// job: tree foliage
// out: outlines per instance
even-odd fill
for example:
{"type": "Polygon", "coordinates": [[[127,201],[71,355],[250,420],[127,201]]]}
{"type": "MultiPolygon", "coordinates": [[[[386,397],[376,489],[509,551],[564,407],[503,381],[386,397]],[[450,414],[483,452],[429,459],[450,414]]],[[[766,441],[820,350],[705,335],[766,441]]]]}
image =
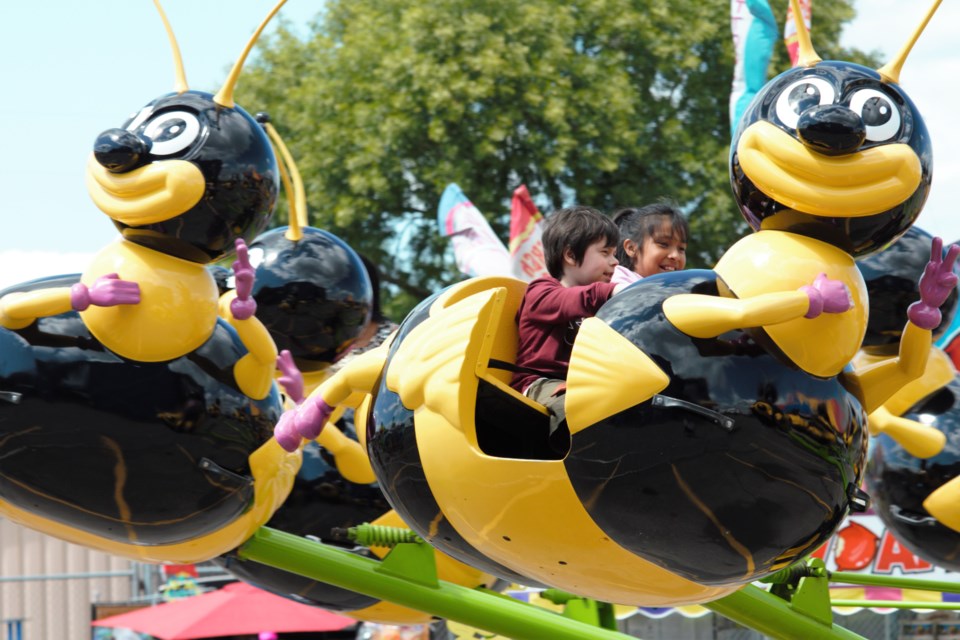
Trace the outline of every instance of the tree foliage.
{"type": "MultiPolygon", "coordinates": [[[[510,193],[523,182],[545,213],[575,202],[607,210],[670,197],[689,213],[692,228],[691,265],[708,265],[745,230],[730,194],[727,163],[729,151],[728,101],[733,64],[728,2],[695,0],[584,0],[568,3],[545,0],[437,0],[415,3],[404,0],[329,0],[305,39],[283,27],[260,48],[259,58],[243,73],[237,101],[267,111],[286,140],[305,180],[312,224],[332,231],[380,264],[384,281],[393,284],[391,309],[396,315],[445,284],[459,279],[436,225],[436,208],[445,185],[455,181],[488,218],[500,237],[506,239],[510,193]]],[[[813,43],[822,57],[869,61],[864,54],[837,48],[842,25],[853,17],[852,0],[816,0],[813,43]]],[[[782,44],[771,65],[771,74],[789,66],[782,44]]],[[[775,7],[781,26],[786,3],[774,0],[775,7]]]]}

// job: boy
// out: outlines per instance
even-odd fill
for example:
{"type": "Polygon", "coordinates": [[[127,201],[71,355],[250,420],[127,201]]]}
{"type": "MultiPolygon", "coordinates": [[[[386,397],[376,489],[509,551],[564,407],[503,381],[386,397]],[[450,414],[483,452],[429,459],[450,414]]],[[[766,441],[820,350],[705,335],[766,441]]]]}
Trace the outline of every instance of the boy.
{"type": "MultiPolygon", "coordinates": [[[[565,420],[564,400],[565,382],[573,343],[583,318],[593,316],[608,299],[627,285],[614,285],[610,281],[618,262],[615,256],[620,233],[613,221],[595,209],[583,206],[575,206],[558,211],[546,220],[542,241],[549,276],[536,279],[528,285],[517,314],[519,341],[516,363],[518,371],[513,375],[511,386],[550,410],[550,429],[551,441],[562,439],[566,431],[560,427],[565,420]]],[[[564,443],[561,448],[565,450],[569,443],[564,443]]]]}

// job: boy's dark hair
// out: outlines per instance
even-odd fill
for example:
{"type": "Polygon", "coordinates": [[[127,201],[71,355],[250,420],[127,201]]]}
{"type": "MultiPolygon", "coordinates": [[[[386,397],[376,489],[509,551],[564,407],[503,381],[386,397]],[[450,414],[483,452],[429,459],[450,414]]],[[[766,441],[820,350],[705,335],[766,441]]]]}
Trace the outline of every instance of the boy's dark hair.
{"type": "Polygon", "coordinates": [[[581,264],[588,246],[601,239],[605,239],[609,246],[616,246],[619,241],[619,231],[611,219],[596,209],[584,206],[573,206],[559,210],[546,219],[542,237],[542,241],[547,269],[551,276],[557,279],[562,279],[564,250],[569,247],[577,263],[581,264]]]}
{"type": "Polygon", "coordinates": [[[667,223],[671,226],[672,232],[678,236],[682,242],[686,243],[689,235],[689,226],[675,202],[668,200],[663,200],[638,208],[624,208],[617,211],[613,214],[613,221],[618,228],[622,238],[618,241],[616,257],[621,264],[629,265],[632,260],[623,247],[623,239],[631,239],[640,246],[642,251],[643,239],[649,236],[653,236],[667,223]]]}

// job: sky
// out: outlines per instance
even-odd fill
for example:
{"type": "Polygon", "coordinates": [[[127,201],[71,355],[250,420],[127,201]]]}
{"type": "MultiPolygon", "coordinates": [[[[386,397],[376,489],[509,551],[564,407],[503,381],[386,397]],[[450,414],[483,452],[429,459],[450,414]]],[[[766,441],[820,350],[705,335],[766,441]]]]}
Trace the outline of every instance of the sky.
{"type": "MultiPolygon", "coordinates": [[[[27,2],[4,2],[0,11],[0,58],[3,62],[4,97],[0,102],[0,226],[0,287],[42,276],[82,271],[92,254],[118,237],[114,225],[91,202],[84,185],[84,167],[94,139],[103,130],[121,125],[128,115],[156,97],[173,90],[174,70],[166,35],[151,0],[31,0],[27,2]]],[[[956,44],[955,25],[960,24],[960,2],[945,2],[914,48],[903,69],[900,80],[924,116],[934,144],[934,171],[931,195],[917,225],[950,241],[960,239],[960,220],[953,202],[960,200],[960,127],[956,127],[956,105],[960,103],[960,51],[956,44]]],[[[257,25],[273,6],[275,0],[164,0],[163,6],[177,36],[190,88],[216,92],[257,25]]],[[[893,56],[919,24],[929,3],[915,0],[856,0],[857,18],[844,29],[843,44],[882,52],[885,60],[893,56]]],[[[279,14],[302,34],[321,7],[321,0],[289,0],[279,14]]],[[[816,46],[816,5],[814,1],[813,41],[816,46]]]]}

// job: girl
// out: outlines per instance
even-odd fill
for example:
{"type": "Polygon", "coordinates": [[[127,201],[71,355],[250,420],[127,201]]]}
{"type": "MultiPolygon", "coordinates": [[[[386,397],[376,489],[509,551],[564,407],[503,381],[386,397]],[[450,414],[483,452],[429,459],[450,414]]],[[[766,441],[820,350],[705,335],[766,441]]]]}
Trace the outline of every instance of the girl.
{"type": "Polygon", "coordinates": [[[620,241],[617,248],[617,258],[620,263],[616,268],[611,281],[616,284],[633,282],[645,276],[684,269],[686,262],[686,249],[689,230],[687,223],[675,204],[668,202],[659,202],[638,208],[625,208],[613,213],[613,220],[620,231],[620,241]]]}

